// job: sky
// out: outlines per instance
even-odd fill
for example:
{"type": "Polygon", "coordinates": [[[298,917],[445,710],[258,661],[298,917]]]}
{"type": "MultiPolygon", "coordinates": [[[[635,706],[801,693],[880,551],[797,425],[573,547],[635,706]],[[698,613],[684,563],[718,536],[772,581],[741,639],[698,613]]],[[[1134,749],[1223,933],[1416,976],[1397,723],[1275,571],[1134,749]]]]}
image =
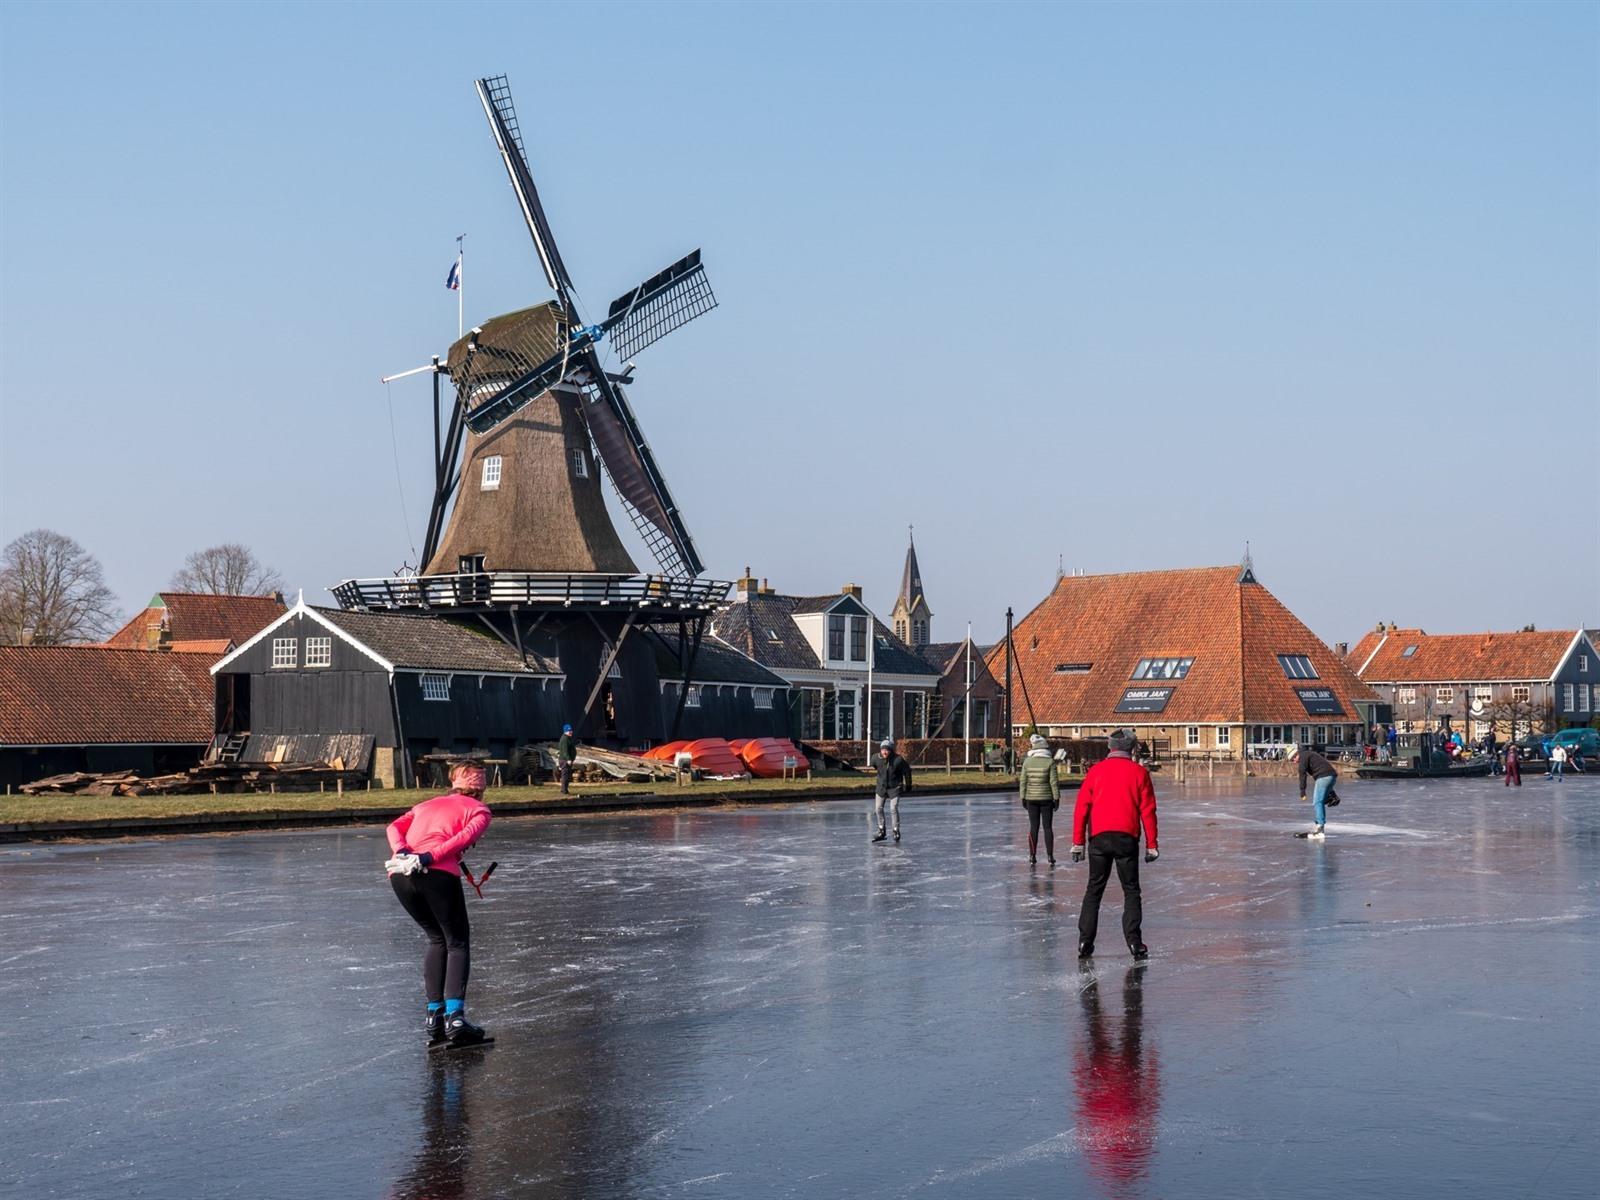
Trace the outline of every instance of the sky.
{"type": "Polygon", "coordinates": [[[378,383],[447,349],[458,315],[444,279],[464,232],[467,324],[549,297],[472,86],[478,75],[508,74],[536,180],[588,314],[698,245],[720,307],[642,353],[630,399],[712,576],[733,580],[747,565],[781,592],[824,593],[854,581],[888,614],[912,524],[938,640],[990,639],[1043,598],[1061,568],[1096,573],[1236,563],[1249,543],[1259,579],[1326,641],[1353,640],[1380,619],[1442,632],[1600,623],[1600,7],[1590,4],[632,5],[10,4],[0,17],[0,543],[41,525],[69,534],[99,559],[126,610],[138,608],[196,548],[243,541],[316,602],[341,578],[384,575],[416,557],[430,499],[431,397],[425,377],[378,383]]]}

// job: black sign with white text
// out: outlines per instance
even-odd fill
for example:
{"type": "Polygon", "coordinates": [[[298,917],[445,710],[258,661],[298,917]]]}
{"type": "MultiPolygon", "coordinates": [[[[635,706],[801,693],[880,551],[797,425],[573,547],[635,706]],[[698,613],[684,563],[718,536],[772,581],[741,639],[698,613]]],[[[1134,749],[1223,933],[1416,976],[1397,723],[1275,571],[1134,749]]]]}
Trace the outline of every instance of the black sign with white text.
{"type": "Polygon", "coordinates": [[[1328,688],[1296,688],[1295,690],[1308,715],[1316,716],[1329,715],[1344,715],[1344,711],[1333,691],[1328,688]]]}
{"type": "Polygon", "coordinates": [[[1159,713],[1163,711],[1175,690],[1173,687],[1156,687],[1152,688],[1130,688],[1125,690],[1122,697],[1115,710],[1119,713],[1159,713]]]}

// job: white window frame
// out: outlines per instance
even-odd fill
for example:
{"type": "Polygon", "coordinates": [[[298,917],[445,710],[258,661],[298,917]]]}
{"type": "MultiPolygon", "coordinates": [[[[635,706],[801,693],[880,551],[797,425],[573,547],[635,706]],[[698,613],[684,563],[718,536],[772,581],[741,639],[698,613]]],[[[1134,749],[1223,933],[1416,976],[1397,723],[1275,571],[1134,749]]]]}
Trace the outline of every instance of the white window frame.
{"type": "Polygon", "coordinates": [[[1575,706],[1574,693],[1575,689],[1573,684],[1562,684],[1562,711],[1571,712],[1575,711],[1575,706]]]}
{"type": "Polygon", "coordinates": [[[306,637],[305,642],[305,667],[310,668],[323,668],[331,666],[331,659],[332,637],[306,637]]]}
{"type": "Polygon", "coordinates": [[[1198,748],[1202,745],[1201,734],[1201,728],[1198,726],[1188,726],[1186,729],[1186,748],[1198,748]]]}
{"type": "Polygon", "coordinates": [[[1511,698],[1513,702],[1527,702],[1531,700],[1531,685],[1513,685],[1511,691],[1511,698]]]}
{"type": "Polygon", "coordinates": [[[498,490],[502,475],[503,460],[502,456],[486,456],[482,461],[482,468],[480,490],[485,491],[498,490]]]}
{"type": "Polygon", "coordinates": [[[769,710],[773,708],[775,689],[771,687],[754,687],[752,691],[753,705],[757,710],[769,710]]]}
{"type": "Polygon", "coordinates": [[[687,686],[687,691],[684,700],[684,706],[687,708],[701,708],[701,685],[692,683],[687,686]]]}
{"type": "Polygon", "coordinates": [[[1472,695],[1473,702],[1483,705],[1487,705],[1493,703],[1493,688],[1489,685],[1474,685],[1472,695]]]}
{"type": "Polygon", "coordinates": [[[588,456],[582,447],[572,447],[571,452],[572,468],[575,476],[579,478],[589,478],[588,456]]]}
{"type": "Polygon", "coordinates": [[[450,687],[451,677],[444,673],[422,673],[418,678],[423,700],[434,702],[448,702],[450,698],[450,687]]]}
{"type": "Polygon", "coordinates": [[[1401,704],[1414,704],[1416,701],[1416,687],[1401,687],[1397,689],[1396,698],[1396,703],[1401,704]]]}
{"type": "Polygon", "coordinates": [[[297,667],[299,651],[297,638],[274,638],[272,642],[272,649],[271,668],[276,669],[292,669],[297,667]]]}
{"type": "Polygon", "coordinates": [[[1448,704],[1453,703],[1454,697],[1454,690],[1453,686],[1436,686],[1435,691],[1435,703],[1448,704]]]}
{"type": "Polygon", "coordinates": [[[1579,683],[1576,687],[1576,694],[1578,702],[1578,712],[1586,714],[1590,711],[1589,698],[1589,688],[1585,685],[1579,683]]]}
{"type": "Polygon", "coordinates": [[[1225,726],[1216,727],[1215,734],[1215,743],[1217,748],[1231,748],[1231,727],[1225,726]]]}
{"type": "Polygon", "coordinates": [[[1581,673],[1588,673],[1588,655],[1578,655],[1578,671],[1581,673]]]}

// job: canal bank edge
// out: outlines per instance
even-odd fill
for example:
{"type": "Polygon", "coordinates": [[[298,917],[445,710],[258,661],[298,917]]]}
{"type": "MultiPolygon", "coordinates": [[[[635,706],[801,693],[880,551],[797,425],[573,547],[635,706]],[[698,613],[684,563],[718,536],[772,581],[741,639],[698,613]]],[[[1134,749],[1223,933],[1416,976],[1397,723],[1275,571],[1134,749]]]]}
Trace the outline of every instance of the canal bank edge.
{"type": "MultiPolygon", "coordinates": [[[[284,809],[247,812],[205,812],[167,816],[137,816],[66,820],[0,822],[0,845],[69,839],[102,840],[158,836],[386,824],[407,809],[325,807],[314,809],[284,809]]],[[[859,799],[872,795],[870,785],[847,788],[832,784],[777,791],[752,791],[737,789],[685,792],[624,792],[575,795],[553,800],[511,801],[490,805],[496,818],[532,816],[775,805],[859,799]]],[[[929,797],[1006,792],[1015,787],[1014,779],[1001,782],[992,776],[967,782],[943,783],[924,794],[929,797]]],[[[1062,780],[1063,791],[1078,788],[1080,778],[1062,780]]]]}

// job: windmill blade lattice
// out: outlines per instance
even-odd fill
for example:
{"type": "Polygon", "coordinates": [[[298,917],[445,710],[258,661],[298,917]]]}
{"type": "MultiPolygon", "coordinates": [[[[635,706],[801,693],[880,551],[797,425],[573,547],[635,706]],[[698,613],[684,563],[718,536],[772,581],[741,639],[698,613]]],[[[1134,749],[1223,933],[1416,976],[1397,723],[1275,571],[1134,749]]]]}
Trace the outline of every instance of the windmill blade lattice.
{"type": "Polygon", "coordinates": [[[717,302],[701,261],[699,248],[611,303],[604,326],[619,357],[625,361],[664,336],[716,307],[717,302]]]}

